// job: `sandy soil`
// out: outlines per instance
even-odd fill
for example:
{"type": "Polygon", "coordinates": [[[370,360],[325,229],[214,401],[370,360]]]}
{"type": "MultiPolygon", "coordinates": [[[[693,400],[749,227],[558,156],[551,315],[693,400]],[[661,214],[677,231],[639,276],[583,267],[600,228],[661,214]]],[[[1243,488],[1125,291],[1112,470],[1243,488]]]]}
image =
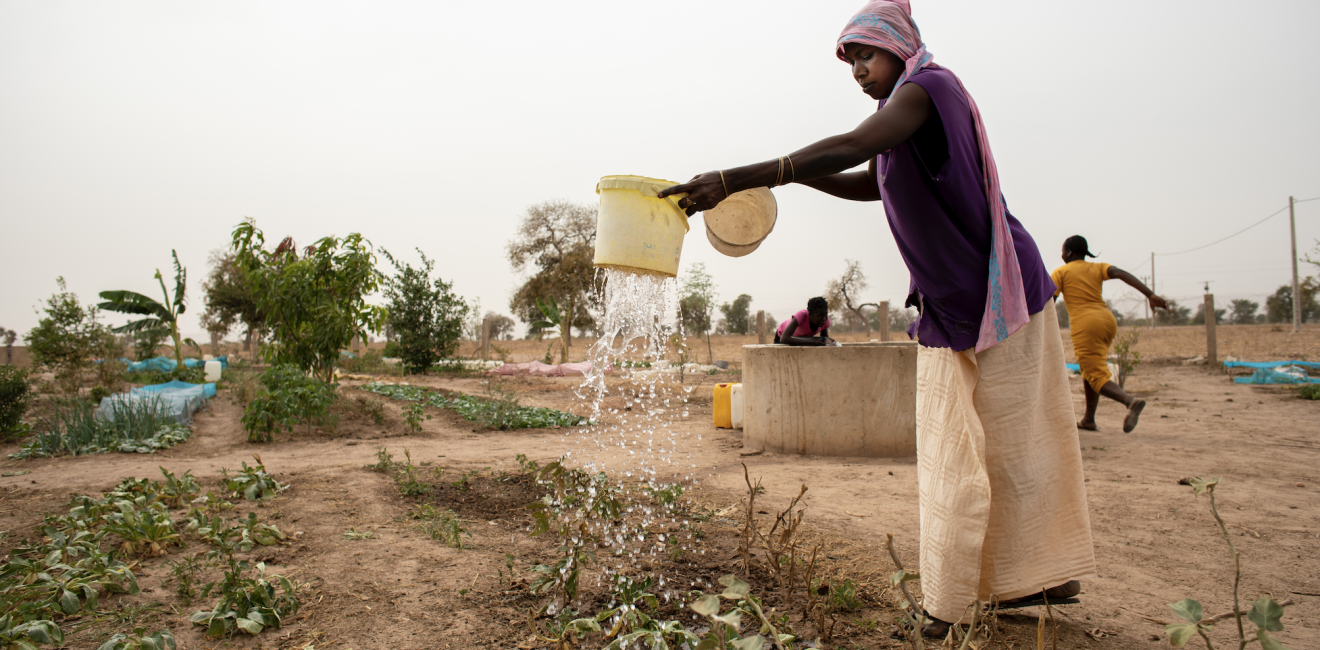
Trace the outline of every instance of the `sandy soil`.
{"type": "MultiPolygon", "coordinates": [[[[242,410],[222,395],[198,417],[193,440],[154,455],[109,455],[0,463],[0,526],[3,551],[35,533],[43,513],[58,511],[71,493],[99,493],[127,477],[158,477],[158,465],[177,473],[190,470],[211,488],[222,467],[235,468],[257,451],[269,469],[293,487],[257,512],[296,538],[290,545],[260,549],[254,557],[305,584],[302,611],[283,628],[223,642],[207,640],[184,619],[191,610],[174,595],[164,562],[181,553],[201,553],[200,543],[141,565],[142,595],[111,597],[105,604],[148,626],[169,625],[185,647],[370,648],[547,647],[530,640],[525,613],[540,601],[504,574],[507,552],[520,572],[550,554],[547,540],[526,537],[527,515],[516,504],[537,498],[536,486],[498,474],[517,474],[516,453],[546,462],[575,446],[578,430],[479,431],[460,417],[434,409],[421,434],[407,436],[393,401],[384,425],[347,414],[336,431],[281,435],[274,444],[248,444],[238,421],[242,410]],[[470,469],[491,468],[474,485],[474,498],[445,487],[423,499],[460,513],[472,535],[465,550],[453,549],[420,533],[405,516],[418,500],[400,497],[389,477],[366,469],[382,444],[401,461],[404,447],[427,472],[442,467],[441,484],[470,469]],[[349,527],[375,535],[362,541],[342,537],[349,527]]],[[[1201,368],[1147,364],[1130,380],[1129,389],[1151,402],[1136,433],[1122,434],[1120,407],[1103,403],[1098,420],[1102,431],[1081,434],[1100,577],[1083,585],[1082,604],[1056,608],[1063,648],[1147,648],[1165,646],[1161,628],[1140,617],[1171,618],[1166,604],[1188,596],[1200,599],[1210,614],[1231,608],[1232,564],[1205,500],[1177,481],[1186,476],[1221,476],[1220,509],[1243,556],[1243,602],[1267,593],[1292,600],[1280,638],[1292,648],[1320,647],[1320,464],[1320,403],[1301,400],[1288,388],[1234,385],[1222,374],[1201,368]]],[[[900,647],[886,636],[895,611],[884,583],[892,569],[882,549],[885,533],[894,533],[904,561],[915,564],[917,533],[915,459],[869,459],[760,455],[744,457],[740,433],[710,426],[709,385],[728,376],[704,377],[686,417],[675,412],[672,428],[701,461],[701,485],[688,493],[698,502],[725,515],[710,520],[704,555],[647,567],[699,584],[740,569],[733,556],[739,505],[746,494],[742,462],[767,488],[757,504],[767,512],[783,507],[803,483],[808,486],[805,541],[826,543],[825,574],[857,581],[868,605],[839,622],[833,647],[900,647]]],[[[508,382],[526,403],[583,412],[571,378],[522,378],[508,382]]],[[[1001,614],[997,647],[1033,646],[1039,607],[1001,614]]],[[[94,648],[109,632],[133,627],[125,623],[96,623],[71,637],[68,648],[94,648]]],[[[481,380],[428,377],[415,383],[473,393],[482,391],[481,380]]],[[[1217,646],[1229,641],[1231,624],[1215,631],[1217,646]]],[[[1071,384],[1079,411],[1082,403],[1080,378],[1071,384]]]]}

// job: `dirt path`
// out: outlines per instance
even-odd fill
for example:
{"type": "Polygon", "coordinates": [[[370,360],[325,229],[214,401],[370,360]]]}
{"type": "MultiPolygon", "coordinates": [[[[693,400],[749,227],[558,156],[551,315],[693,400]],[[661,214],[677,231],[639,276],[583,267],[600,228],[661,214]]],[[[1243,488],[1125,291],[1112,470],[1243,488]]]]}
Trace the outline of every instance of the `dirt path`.
{"type": "MultiPolygon", "coordinates": [[[[1135,616],[1172,617],[1165,604],[1187,597],[1199,598],[1211,614],[1231,608],[1231,561],[1203,499],[1177,481],[1186,476],[1222,476],[1219,507],[1244,558],[1243,604],[1265,593],[1292,600],[1280,639],[1292,648],[1320,647],[1320,406],[1285,389],[1232,384],[1225,376],[1196,367],[1143,367],[1128,388],[1151,402],[1136,433],[1121,434],[1121,407],[1102,403],[1098,431],[1081,435],[1100,578],[1085,584],[1081,604],[1058,610],[1068,647],[1123,648],[1167,647],[1160,628],[1135,616]]],[[[10,531],[10,542],[33,532],[42,512],[57,509],[71,492],[96,493],[128,476],[158,477],[158,465],[179,473],[189,469],[206,483],[258,452],[269,469],[295,487],[272,506],[280,511],[282,529],[302,532],[295,545],[273,552],[270,563],[314,585],[316,600],[293,624],[255,639],[235,638],[230,646],[337,647],[464,648],[465,633],[492,616],[505,626],[522,614],[514,607],[485,611],[455,595],[463,584],[489,580],[502,555],[489,550],[457,551],[431,541],[398,522],[403,511],[387,478],[364,470],[382,444],[400,460],[406,446],[415,462],[461,468],[515,469],[517,453],[546,461],[568,449],[581,449],[576,430],[473,431],[470,423],[438,411],[418,435],[403,435],[400,423],[346,425],[334,434],[300,435],[274,444],[248,445],[239,425],[240,410],[222,397],[197,419],[194,439],[163,453],[0,462],[0,473],[28,472],[0,479],[0,530],[10,531]],[[349,527],[375,532],[374,540],[346,540],[341,535],[349,527]]],[[[765,484],[767,507],[783,505],[804,482],[809,488],[807,522],[852,546],[858,572],[889,572],[882,548],[885,533],[894,533],[906,560],[915,564],[917,532],[916,471],[913,459],[864,459],[762,455],[744,457],[739,432],[711,428],[709,404],[695,404],[684,418],[675,412],[673,429],[699,461],[699,499],[734,504],[745,494],[742,463],[765,484]]],[[[569,378],[514,381],[525,403],[580,410],[569,378]]],[[[486,523],[479,537],[520,545],[519,522],[486,523]]],[[[477,393],[479,380],[427,379],[422,384],[477,393]]],[[[170,623],[189,648],[212,646],[176,620],[170,623]]],[[[1036,610],[1025,610],[1005,622],[1034,632],[1036,610]]],[[[161,596],[163,571],[154,567],[142,583],[161,596]]],[[[1231,623],[1215,631],[1216,644],[1229,641],[1231,623]]],[[[1081,410],[1081,380],[1072,379],[1076,405],[1081,410]]]]}

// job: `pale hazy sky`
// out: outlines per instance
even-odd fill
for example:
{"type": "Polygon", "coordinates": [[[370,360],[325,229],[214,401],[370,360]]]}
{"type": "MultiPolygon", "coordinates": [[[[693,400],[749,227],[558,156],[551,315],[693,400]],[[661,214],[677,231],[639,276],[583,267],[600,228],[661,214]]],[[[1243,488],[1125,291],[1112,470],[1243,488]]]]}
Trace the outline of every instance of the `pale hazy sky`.
{"type": "MultiPolygon", "coordinates": [[[[253,217],[271,239],[292,235],[300,242],[357,231],[398,255],[421,246],[458,292],[504,314],[517,279],[504,259],[504,247],[525,207],[553,197],[595,203],[594,184],[604,174],[636,174],[682,181],[699,172],[772,158],[854,126],[875,108],[833,54],[835,38],[861,0],[610,2],[83,2],[0,0],[0,325],[24,333],[37,323],[33,308],[54,291],[58,275],[87,303],[101,290],[128,289],[156,295],[153,271],[168,269],[174,247],[193,277],[185,331],[197,336],[205,261],[243,217],[253,217]]],[[[1146,276],[1149,252],[1178,252],[1229,235],[1286,205],[1288,195],[1320,198],[1320,2],[1296,0],[1110,3],[913,0],[915,18],[936,61],[958,73],[982,110],[1010,208],[1032,233],[1052,269],[1064,237],[1083,233],[1103,260],[1146,276]]],[[[725,258],[709,248],[696,219],[681,261],[707,263],[724,301],[743,293],[780,318],[805,305],[850,258],[860,260],[872,283],[866,299],[902,302],[909,280],[878,203],[846,203],[801,187],[775,189],[781,211],[775,233],[748,258],[725,258]]],[[[1290,278],[1286,213],[1222,245],[1158,261],[1158,292],[1190,304],[1208,279],[1220,305],[1239,297],[1262,299],[1290,278]]],[[[1320,200],[1297,206],[1299,248],[1310,251],[1320,236],[1320,200]]],[[[1109,283],[1111,296],[1136,295],[1109,283]]]]}

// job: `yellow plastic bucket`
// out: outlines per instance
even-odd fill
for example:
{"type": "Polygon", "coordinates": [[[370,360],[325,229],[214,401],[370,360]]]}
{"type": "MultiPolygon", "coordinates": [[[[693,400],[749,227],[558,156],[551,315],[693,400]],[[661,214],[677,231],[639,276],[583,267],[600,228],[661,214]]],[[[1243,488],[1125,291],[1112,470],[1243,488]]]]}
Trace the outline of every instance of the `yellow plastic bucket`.
{"type": "Polygon", "coordinates": [[[596,186],[600,201],[597,226],[594,266],[606,268],[623,268],[675,277],[678,272],[683,240],[689,228],[686,216],[677,203],[685,194],[676,195],[663,199],[656,197],[659,191],[678,184],[672,181],[636,176],[604,176],[596,186]]]}

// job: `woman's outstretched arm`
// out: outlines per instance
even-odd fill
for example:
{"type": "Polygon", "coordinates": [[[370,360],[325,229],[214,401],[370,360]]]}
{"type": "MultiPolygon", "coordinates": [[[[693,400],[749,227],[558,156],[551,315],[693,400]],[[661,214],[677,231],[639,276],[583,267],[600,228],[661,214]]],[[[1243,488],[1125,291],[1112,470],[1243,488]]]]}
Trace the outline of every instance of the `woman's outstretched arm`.
{"type": "Polygon", "coordinates": [[[712,208],[729,195],[739,191],[793,181],[810,185],[814,182],[824,191],[846,198],[865,197],[859,200],[874,200],[878,198],[878,187],[873,196],[865,191],[864,180],[856,174],[840,174],[873,158],[908,139],[930,117],[931,98],[920,85],[912,83],[901,85],[885,106],[868,117],[851,132],[826,138],[790,154],[791,168],[786,161],[781,176],[779,159],[698,175],[688,182],[668,188],[658,194],[662,197],[683,193],[689,195],[679,202],[689,215],[712,208]]]}
{"type": "Polygon", "coordinates": [[[1146,296],[1152,308],[1167,309],[1167,303],[1163,298],[1157,295],[1141,281],[1134,276],[1127,272],[1111,265],[1108,270],[1109,278],[1121,280],[1146,296]]]}

